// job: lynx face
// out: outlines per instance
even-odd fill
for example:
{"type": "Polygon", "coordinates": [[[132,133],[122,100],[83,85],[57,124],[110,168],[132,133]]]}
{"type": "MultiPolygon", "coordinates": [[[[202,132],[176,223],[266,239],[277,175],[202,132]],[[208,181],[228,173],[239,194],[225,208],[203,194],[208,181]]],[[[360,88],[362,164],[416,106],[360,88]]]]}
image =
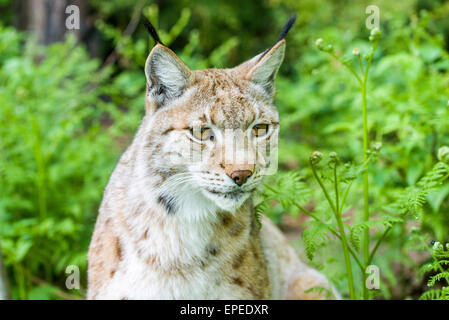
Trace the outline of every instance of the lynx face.
{"type": "Polygon", "coordinates": [[[174,213],[180,209],[197,205],[201,203],[212,211],[217,208],[232,212],[240,207],[260,183],[264,175],[272,173],[277,164],[277,144],[279,128],[278,112],[272,104],[274,79],[284,55],[285,41],[281,40],[269,50],[232,69],[210,69],[195,71],[190,71],[172,51],[161,44],[157,44],[148,57],[145,69],[148,83],[147,98],[147,112],[141,130],[143,138],[145,170],[158,173],[162,178],[157,184],[157,200],[165,205],[168,211],[174,213]]]}

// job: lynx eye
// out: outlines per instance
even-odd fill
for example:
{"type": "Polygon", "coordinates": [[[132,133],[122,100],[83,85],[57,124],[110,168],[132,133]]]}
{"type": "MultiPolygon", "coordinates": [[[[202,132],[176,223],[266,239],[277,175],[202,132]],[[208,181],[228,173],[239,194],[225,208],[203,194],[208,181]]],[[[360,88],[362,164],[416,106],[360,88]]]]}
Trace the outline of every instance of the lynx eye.
{"type": "Polygon", "coordinates": [[[209,141],[214,141],[214,136],[212,130],[209,128],[200,128],[196,127],[198,128],[191,128],[190,131],[191,135],[196,139],[202,141],[211,140],[209,141]]]}
{"type": "Polygon", "coordinates": [[[268,131],[269,127],[269,125],[267,124],[257,124],[252,128],[252,132],[253,136],[257,137],[261,137],[266,135],[268,131]]]}

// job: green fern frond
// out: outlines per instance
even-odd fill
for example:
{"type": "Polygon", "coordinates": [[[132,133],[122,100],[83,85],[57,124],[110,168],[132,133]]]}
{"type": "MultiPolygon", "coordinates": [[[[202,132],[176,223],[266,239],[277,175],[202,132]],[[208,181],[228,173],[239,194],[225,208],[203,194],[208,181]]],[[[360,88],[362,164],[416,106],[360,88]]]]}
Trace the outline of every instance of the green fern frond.
{"type": "Polygon", "coordinates": [[[418,187],[428,189],[432,189],[437,187],[441,184],[441,180],[449,174],[449,165],[443,162],[438,162],[432,169],[432,170],[427,173],[417,184],[418,187]]]}
{"type": "Polygon", "coordinates": [[[314,286],[304,291],[306,293],[316,292],[317,293],[321,296],[324,292],[326,295],[326,299],[328,300],[332,298],[336,299],[335,298],[335,296],[332,291],[327,288],[322,287],[318,286],[314,286]]]}
{"type": "Polygon", "coordinates": [[[259,206],[259,212],[265,205],[264,209],[270,209],[270,201],[274,200],[281,205],[284,211],[289,211],[295,208],[301,207],[303,203],[306,203],[310,197],[311,192],[307,185],[302,181],[303,179],[299,172],[288,172],[284,173],[281,173],[277,176],[275,181],[270,183],[266,183],[262,192],[263,201],[259,206]]]}
{"type": "Polygon", "coordinates": [[[319,221],[310,221],[304,224],[308,226],[303,232],[303,242],[304,240],[306,254],[309,259],[312,260],[317,249],[324,244],[330,239],[329,228],[326,224],[319,221]]]}
{"type": "Polygon", "coordinates": [[[433,287],[437,281],[439,281],[443,279],[448,279],[449,281],[449,272],[447,271],[443,272],[441,272],[435,275],[430,278],[427,284],[429,287],[433,287]]]}
{"type": "Polygon", "coordinates": [[[435,272],[439,271],[442,266],[449,266],[449,260],[437,260],[430,263],[428,263],[420,267],[420,268],[418,271],[418,275],[423,275],[430,272],[435,272]]]}
{"type": "Polygon", "coordinates": [[[438,263],[442,266],[447,265],[445,266],[449,266],[449,260],[439,260],[438,263]]]}
{"type": "Polygon", "coordinates": [[[290,172],[283,174],[279,177],[274,185],[265,185],[265,189],[264,196],[271,199],[274,199],[281,203],[282,207],[286,209],[298,203],[303,202],[310,196],[310,191],[306,184],[302,180],[302,176],[297,172],[290,172]]]}
{"type": "Polygon", "coordinates": [[[417,273],[419,276],[423,276],[423,275],[432,271],[435,271],[439,268],[435,266],[434,263],[427,263],[420,267],[417,273]]]}
{"type": "Polygon", "coordinates": [[[442,293],[442,290],[440,289],[432,289],[425,292],[420,296],[419,300],[437,300],[441,297],[442,293]]]}
{"type": "Polygon", "coordinates": [[[409,213],[413,214],[416,218],[420,218],[422,215],[422,209],[427,200],[427,195],[432,192],[436,191],[439,186],[449,177],[449,165],[439,161],[424,177],[420,179],[416,185],[408,188],[401,194],[397,200],[389,209],[394,213],[401,215],[409,213]]]}
{"type": "Polygon", "coordinates": [[[356,224],[350,228],[350,232],[349,239],[354,249],[358,250],[360,249],[361,237],[362,232],[367,229],[375,228],[380,231],[392,226],[395,222],[396,223],[403,221],[403,219],[393,216],[387,215],[378,220],[373,220],[361,222],[356,224]]]}
{"type": "MultiPolygon", "coordinates": [[[[438,273],[430,277],[427,284],[430,288],[436,285],[436,283],[444,279],[445,283],[449,285],[449,270],[443,268],[449,265],[449,243],[444,246],[440,242],[435,242],[431,250],[433,262],[427,264],[421,267],[419,271],[420,273],[433,272],[438,272],[438,273]]],[[[433,289],[426,292],[419,299],[430,300],[449,300],[449,286],[444,286],[440,289],[433,289]]]]}
{"type": "Polygon", "coordinates": [[[351,228],[351,230],[349,238],[351,244],[356,251],[360,250],[361,241],[360,234],[362,230],[360,230],[356,228],[351,228]]]}
{"type": "Polygon", "coordinates": [[[441,295],[439,299],[440,300],[449,300],[449,286],[445,286],[447,287],[443,287],[441,291],[441,295]]]}

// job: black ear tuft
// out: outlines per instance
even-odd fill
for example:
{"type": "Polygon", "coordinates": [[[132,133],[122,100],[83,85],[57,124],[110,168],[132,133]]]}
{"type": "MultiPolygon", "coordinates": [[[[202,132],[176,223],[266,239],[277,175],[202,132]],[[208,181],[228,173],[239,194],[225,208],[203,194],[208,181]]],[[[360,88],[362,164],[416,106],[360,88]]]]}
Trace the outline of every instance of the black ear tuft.
{"type": "Polygon", "coordinates": [[[287,34],[290,30],[296,20],[297,16],[297,13],[295,13],[289,18],[287,22],[283,27],[280,34],[278,39],[275,44],[264,51],[260,58],[260,59],[266,55],[277,43],[285,38],[287,34]]]}
{"type": "Polygon", "coordinates": [[[295,13],[289,18],[287,22],[282,29],[278,39],[276,42],[278,42],[285,38],[287,34],[293,25],[297,18],[297,13],[295,13]]]}
{"type": "Polygon", "coordinates": [[[161,44],[163,45],[156,30],[149,20],[147,20],[144,16],[143,23],[144,25],[150,34],[156,42],[156,43],[161,44]]]}

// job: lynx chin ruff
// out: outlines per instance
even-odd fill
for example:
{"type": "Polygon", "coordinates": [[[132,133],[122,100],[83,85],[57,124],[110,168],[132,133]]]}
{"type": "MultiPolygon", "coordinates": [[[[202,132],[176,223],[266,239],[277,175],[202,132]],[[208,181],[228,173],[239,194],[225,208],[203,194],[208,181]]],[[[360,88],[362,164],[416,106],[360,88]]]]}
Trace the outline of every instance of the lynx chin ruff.
{"type": "Polygon", "coordinates": [[[251,194],[260,183],[265,170],[270,164],[270,158],[261,151],[276,137],[279,129],[278,112],[273,105],[274,79],[284,56],[285,46],[284,38],[294,21],[294,17],[288,21],[275,45],[248,61],[232,69],[211,69],[192,71],[168,48],[161,43],[153,27],[147,22],[147,26],[157,43],[148,56],[145,69],[147,81],[146,114],[132,143],[120,159],[107,185],[89,250],[88,299],[322,299],[326,294],[306,290],[316,286],[330,288],[328,281],[322,274],[302,263],[274,224],[264,217],[260,229],[255,218],[251,194]],[[224,137],[229,128],[243,139],[243,150],[249,160],[241,164],[227,157],[228,149],[235,149],[224,137]]]}

